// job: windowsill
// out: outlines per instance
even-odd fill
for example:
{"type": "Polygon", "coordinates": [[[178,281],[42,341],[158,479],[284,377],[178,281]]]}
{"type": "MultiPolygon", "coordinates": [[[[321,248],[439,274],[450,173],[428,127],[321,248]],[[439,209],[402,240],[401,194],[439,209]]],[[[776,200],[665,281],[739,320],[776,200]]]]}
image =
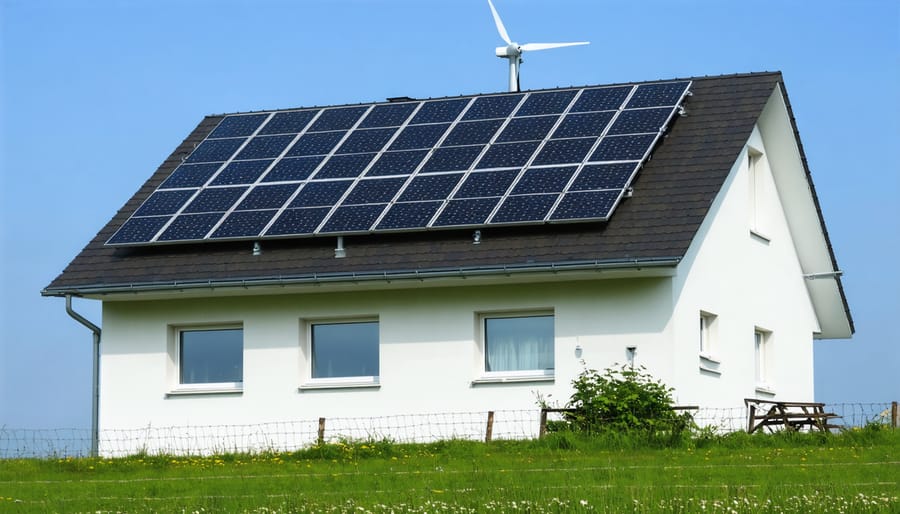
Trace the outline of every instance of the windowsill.
{"type": "Polygon", "coordinates": [[[701,363],[698,369],[702,372],[713,374],[719,377],[722,373],[722,371],[718,369],[707,366],[706,366],[701,363]]]}
{"type": "Polygon", "coordinates": [[[775,387],[770,384],[756,384],[755,389],[756,392],[759,393],[774,396],[776,393],[775,387]]]}
{"type": "Polygon", "coordinates": [[[771,238],[755,229],[750,229],[749,233],[750,233],[751,238],[760,242],[767,245],[771,243],[771,238]]]}
{"type": "Polygon", "coordinates": [[[716,364],[716,365],[721,364],[721,360],[717,356],[704,352],[699,352],[699,356],[701,360],[716,364]]]}
{"type": "Polygon", "coordinates": [[[533,374],[486,375],[476,379],[471,382],[472,385],[487,384],[515,383],[544,382],[553,382],[555,378],[554,374],[537,373],[533,374]]]}
{"type": "Polygon", "coordinates": [[[374,389],[380,388],[381,385],[378,377],[350,377],[346,378],[324,379],[313,379],[299,386],[298,389],[301,392],[311,390],[346,389],[361,389],[365,388],[374,389]]]}
{"type": "Polygon", "coordinates": [[[204,387],[180,388],[172,390],[166,393],[166,397],[190,396],[203,395],[240,395],[244,392],[242,387],[229,387],[204,387]]]}

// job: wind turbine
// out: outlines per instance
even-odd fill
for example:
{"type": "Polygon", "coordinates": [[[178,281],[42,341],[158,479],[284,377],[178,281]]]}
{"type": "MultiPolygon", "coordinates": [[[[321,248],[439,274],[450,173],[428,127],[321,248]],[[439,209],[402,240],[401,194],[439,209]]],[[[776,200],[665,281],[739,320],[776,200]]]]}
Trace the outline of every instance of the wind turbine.
{"type": "Polygon", "coordinates": [[[508,59],[509,63],[509,91],[514,92],[519,90],[519,67],[522,61],[521,56],[522,52],[550,49],[570,46],[585,45],[590,42],[546,43],[528,43],[520,45],[512,41],[507,32],[500,17],[491,0],[487,0],[489,5],[498,31],[501,38],[508,45],[501,47],[497,47],[495,51],[498,57],[508,59]]]}

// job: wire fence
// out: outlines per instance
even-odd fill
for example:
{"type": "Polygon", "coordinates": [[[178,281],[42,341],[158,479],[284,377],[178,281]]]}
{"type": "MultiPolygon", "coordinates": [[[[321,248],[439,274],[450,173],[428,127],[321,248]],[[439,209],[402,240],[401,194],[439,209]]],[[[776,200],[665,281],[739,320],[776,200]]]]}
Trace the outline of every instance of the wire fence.
{"type": "MultiPolygon", "coordinates": [[[[542,412],[538,409],[396,415],[375,417],[348,417],[282,421],[242,425],[147,426],[142,428],[101,430],[99,440],[100,454],[106,457],[119,457],[141,453],[156,454],[189,455],[237,452],[283,452],[306,448],[318,442],[373,440],[388,440],[398,443],[418,443],[454,439],[475,440],[498,439],[531,439],[539,437],[542,412]]],[[[58,429],[29,429],[9,428],[0,426],[0,458],[67,457],[88,456],[91,445],[91,430],[82,428],[58,429]]],[[[896,426],[891,403],[843,403],[826,405],[827,410],[840,416],[839,423],[848,428],[874,423],[896,426]]],[[[746,407],[728,408],[701,408],[689,411],[698,425],[723,433],[746,430],[748,412],[746,407]]],[[[555,412],[554,419],[561,420],[563,414],[555,412]]]]}

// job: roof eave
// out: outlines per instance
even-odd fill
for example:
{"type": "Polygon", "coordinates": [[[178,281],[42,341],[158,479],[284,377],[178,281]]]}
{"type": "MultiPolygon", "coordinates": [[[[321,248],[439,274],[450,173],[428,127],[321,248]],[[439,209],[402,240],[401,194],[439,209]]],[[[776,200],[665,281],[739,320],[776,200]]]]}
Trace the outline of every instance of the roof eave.
{"type": "MultiPolygon", "coordinates": [[[[807,286],[821,329],[815,338],[828,339],[849,338],[855,331],[853,320],[841,280],[841,274],[827,230],[823,214],[800,138],[796,122],[783,81],[779,82],[760,118],[759,124],[767,124],[771,128],[762,131],[768,152],[781,151],[784,158],[779,162],[791,162],[790,155],[803,169],[803,182],[789,183],[776,179],[778,189],[798,191],[804,188],[814,209],[814,219],[805,215],[803,210],[808,203],[783,202],[790,227],[804,274],[811,276],[829,275],[828,280],[807,280],[807,286]],[[786,136],[790,132],[793,137],[786,136]]],[[[781,178],[795,176],[791,174],[780,174],[781,178]]]]}
{"type": "Polygon", "coordinates": [[[267,288],[288,288],[292,286],[316,286],[319,291],[326,291],[320,286],[365,285],[375,289],[402,286],[406,283],[432,283],[440,280],[455,279],[466,279],[466,285],[474,285],[480,281],[472,282],[467,279],[480,279],[485,283],[501,279],[508,280],[513,279],[517,282],[541,281],[546,278],[578,278],[580,274],[605,272],[602,278],[625,278],[635,276],[672,276],[680,260],[679,256],[640,259],[580,261],[551,263],[383,271],[312,274],[292,276],[270,276],[227,279],[108,284],[92,284],[47,288],[41,291],[41,295],[52,297],[76,296],[88,298],[112,300],[111,295],[134,295],[175,293],[213,291],[219,294],[228,289],[236,289],[248,294],[265,293],[267,288]]]}

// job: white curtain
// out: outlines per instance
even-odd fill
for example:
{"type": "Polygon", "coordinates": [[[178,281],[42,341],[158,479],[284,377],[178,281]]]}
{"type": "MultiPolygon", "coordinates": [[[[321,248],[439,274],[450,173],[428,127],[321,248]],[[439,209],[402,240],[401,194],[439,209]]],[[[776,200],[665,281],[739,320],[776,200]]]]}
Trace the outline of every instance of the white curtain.
{"type": "Polygon", "coordinates": [[[554,369],[554,360],[552,339],[535,335],[523,337],[515,337],[509,336],[491,338],[488,342],[486,353],[486,371],[506,371],[539,370],[554,369]]]}

